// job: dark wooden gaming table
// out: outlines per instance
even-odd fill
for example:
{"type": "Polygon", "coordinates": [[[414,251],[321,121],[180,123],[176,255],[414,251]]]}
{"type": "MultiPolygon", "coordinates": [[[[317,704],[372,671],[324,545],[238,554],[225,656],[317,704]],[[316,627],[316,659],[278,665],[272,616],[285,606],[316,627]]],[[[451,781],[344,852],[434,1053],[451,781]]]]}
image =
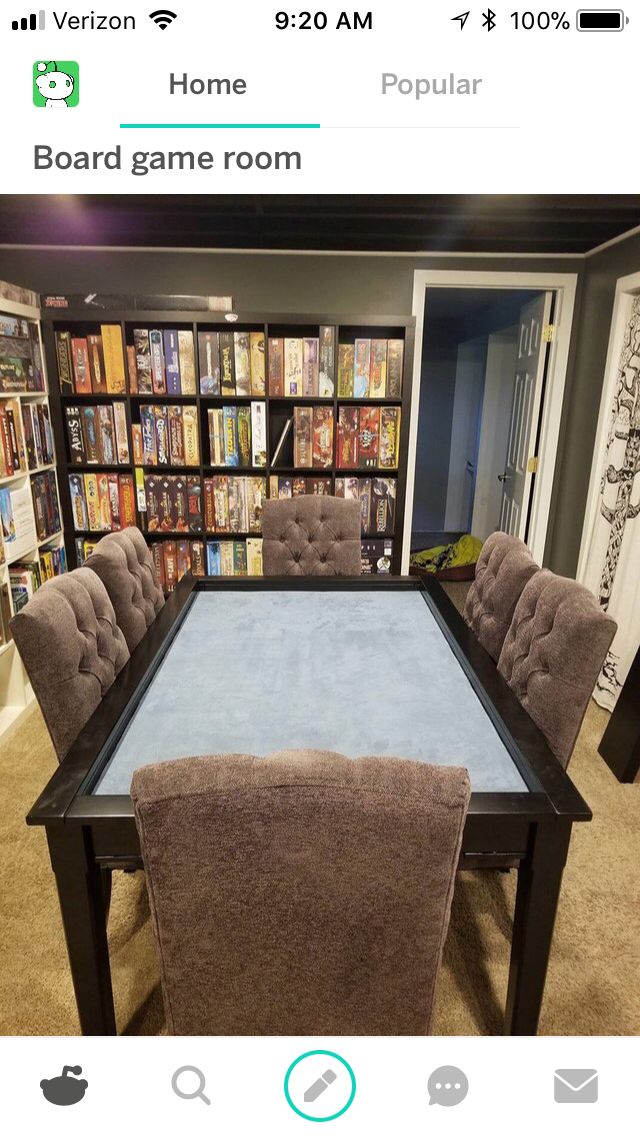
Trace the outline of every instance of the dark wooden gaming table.
{"type": "Polygon", "coordinates": [[[537,1031],[562,877],[574,822],[591,820],[591,812],[535,726],[436,581],[372,575],[355,579],[323,578],[184,578],[177,588],[30,811],[27,823],[45,827],[58,891],[81,1028],[84,1034],[114,1034],[116,1029],[107,933],[109,872],[143,866],[129,788],[132,757],[140,753],[139,765],[179,754],[269,751],[252,748],[238,704],[234,671],[236,655],[242,661],[250,688],[251,710],[245,721],[260,721],[263,698],[264,727],[273,748],[334,748],[352,757],[345,707],[359,705],[357,681],[350,688],[350,675],[368,660],[371,678],[370,696],[363,697],[357,754],[384,753],[383,732],[389,754],[469,765],[472,792],[459,869],[515,867],[518,877],[504,1023],[506,1034],[529,1035],[537,1031]],[[268,717],[281,652],[284,663],[293,633],[307,666],[297,668],[301,698],[309,696],[309,672],[318,657],[323,668],[319,692],[321,713],[306,716],[308,734],[294,712],[295,690],[291,693],[291,714],[280,704],[277,719],[268,717]],[[187,687],[172,670],[178,665],[194,667],[192,701],[188,736],[175,737],[174,691],[187,687]],[[228,632],[234,649],[228,666],[216,664],[215,644],[207,632],[206,620],[220,621],[220,644],[228,632]],[[319,655],[318,638],[307,644],[321,615],[335,630],[319,655]],[[145,755],[143,725],[151,707],[157,739],[145,755]],[[412,731],[413,751],[407,752],[407,717],[412,731]],[[236,709],[224,717],[225,693],[236,709]],[[229,747],[229,720],[237,743],[229,747]],[[239,624],[238,610],[253,613],[239,624]]]}

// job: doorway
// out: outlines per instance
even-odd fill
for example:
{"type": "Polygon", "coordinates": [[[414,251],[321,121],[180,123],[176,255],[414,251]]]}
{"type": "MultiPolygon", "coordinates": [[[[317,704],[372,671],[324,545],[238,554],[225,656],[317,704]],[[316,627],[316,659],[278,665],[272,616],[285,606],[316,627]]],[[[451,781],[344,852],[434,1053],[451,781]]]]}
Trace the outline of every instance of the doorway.
{"type": "Polygon", "coordinates": [[[427,271],[414,273],[414,314],[416,318],[416,349],[410,430],[407,502],[403,548],[403,571],[408,571],[409,549],[429,548],[467,532],[483,540],[498,528],[523,538],[540,564],[543,560],[555,466],[576,285],[576,275],[519,272],[427,271]]]}

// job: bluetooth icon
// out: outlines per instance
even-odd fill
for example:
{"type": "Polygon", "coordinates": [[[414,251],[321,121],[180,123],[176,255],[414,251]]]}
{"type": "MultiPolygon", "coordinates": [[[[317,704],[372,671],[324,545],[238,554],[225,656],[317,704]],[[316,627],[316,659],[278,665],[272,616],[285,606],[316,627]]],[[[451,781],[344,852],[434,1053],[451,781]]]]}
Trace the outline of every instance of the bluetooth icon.
{"type": "Polygon", "coordinates": [[[483,26],[490,32],[496,25],[496,13],[489,8],[486,12],[483,12],[483,26]]]}

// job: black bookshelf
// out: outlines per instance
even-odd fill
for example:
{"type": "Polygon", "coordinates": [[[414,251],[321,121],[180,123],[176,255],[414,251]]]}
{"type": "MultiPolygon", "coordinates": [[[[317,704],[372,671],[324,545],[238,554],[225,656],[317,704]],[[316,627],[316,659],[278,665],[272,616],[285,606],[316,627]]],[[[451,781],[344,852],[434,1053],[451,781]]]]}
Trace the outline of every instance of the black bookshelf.
{"type": "MultiPolygon", "coordinates": [[[[60,309],[46,312],[42,321],[43,339],[50,384],[49,400],[56,447],[60,498],[69,567],[77,566],[75,538],[99,540],[103,532],[78,532],[74,525],[68,474],[88,472],[129,473],[135,477],[131,425],[139,420],[140,404],[196,404],[200,435],[200,466],[138,466],[147,474],[209,477],[219,473],[234,476],[257,475],[265,477],[268,492],[270,475],[329,478],[334,493],[336,478],[367,477],[397,478],[394,534],[362,534],[362,540],[393,539],[392,574],[400,574],[406,495],[415,319],[396,316],[350,316],[345,321],[334,315],[241,313],[232,322],[219,312],[88,310],[60,309]],[[193,333],[197,393],[190,395],[122,393],[62,394],[59,384],[55,332],[65,330],[82,337],[99,333],[101,324],[119,324],[124,346],[132,344],[134,327],[187,330],[193,333]],[[208,395],[200,393],[198,337],[199,331],[263,331],[265,338],[266,395],[208,395]],[[334,394],[330,398],[273,396],[268,393],[268,338],[317,336],[322,325],[335,327],[334,362],[334,394]],[[336,468],[338,410],[341,405],[358,406],[401,406],[401,420],[398,469],[350,469],[336,468]],[[352,342],[355,336],[404,340],[402,391],[400,398],[338,398],[338,349],[340,342],[352,342]],[[125,403],[130,463],[118,465],[74,464],[70,460],[65,411],[66,406],[117,402],[125,403]],[[253,400],[265,402],[267,465],[257,468],[211,466],[206,411],[214,406],[250,404],[253,400]],[[271,465],[279,430],[274,438],[276,419],[292,413],[296,405],[332,406],[334,418],[334,460],[330,467],[294,468],[291,464],[271,465]]],[[[175,533],[147,532],[146,517],[135,505],[139,525],[151,543],[160,540],[242,540],[253,534],[235,533],[175,533]]],[[[123,364],[128,383],[126,357],[123,364]]]]}

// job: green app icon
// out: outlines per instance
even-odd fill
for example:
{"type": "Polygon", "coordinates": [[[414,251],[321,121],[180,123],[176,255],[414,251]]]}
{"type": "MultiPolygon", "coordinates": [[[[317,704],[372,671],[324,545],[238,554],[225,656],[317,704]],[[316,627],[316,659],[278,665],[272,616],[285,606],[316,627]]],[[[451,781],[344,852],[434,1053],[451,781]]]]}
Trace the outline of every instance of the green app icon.
{"type": "Polygon", "coordinates": [[[74,61],[66,61],[37,61],[33,66],[33,102],[36,107],[45,108],[69,108],[77,106],[79,102],[79,64],[74,61]]]}

